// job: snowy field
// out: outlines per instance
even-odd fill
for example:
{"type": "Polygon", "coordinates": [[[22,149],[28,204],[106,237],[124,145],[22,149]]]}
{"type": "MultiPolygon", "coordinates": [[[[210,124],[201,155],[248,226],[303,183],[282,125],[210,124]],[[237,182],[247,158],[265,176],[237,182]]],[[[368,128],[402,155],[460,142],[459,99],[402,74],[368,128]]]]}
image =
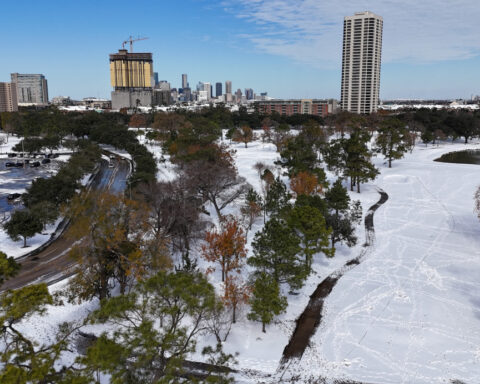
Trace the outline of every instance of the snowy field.
{"type": "MultiPolygon", "coordinates": [[[[477,144],[445,144],[438,147],[420,145],[402,160],[394,162],[392,170],[387,168],[377,159],[381,174],[374,184],[385,190],[391,198],[375,214],[376,245],[363,263],[342,277],[326,302],[324,323],[318,330],[313,340],[312,347],[307,350],[298,368],[311,374],[376,383],[449,383],[455,379],[468,383],[480,383],[480,236],[480,223],[473,211],[473,195],[480,182],[480,166],[432,162],[443,153],[470,148],[480,149],[477,144]]],[[[370,185],[362,194],[376,199],[378,195],[370,185]]]]}
{"type": "MultiPolygon", "coordinates": [[[[394,162],[389,170],[380,158],[374,159],[382,173],[375,182],[364,185],[361,194],[351,193],[351,198],[361,200],[364,213],[380,198],[375,187],[383,188],[389,195],[389,200],[374,214],[376,241],[365,261],[342,277],[325,303],[323,321],[301,361],[294,361],[284,379],[293,371],[302,377],[300,383],[312,378],[327,377],[331,379],[345,378],[374,384],[405,383],[449,383],[456,378],[470,384],[480,384],[480,238],[480,223],[473,211],[473,194],[480,182],[480,166],[432,162],[443,153],[470,148],[480,148],[478,144],[449,144],[436,147],[419,145],[402,160],[394,162]]],[[[356,232],[360,242],[355,248],[339,247],[335,258],[327,260],[324,255],[317,255],[313,264],[314,271],[299,294],[288,296],[288,311],[277,318],[274,324],[268,325],[266,334],[261,332],[261,325],[247,320],[244,310],[223,348],[229,353],[239,352],[237,369],[248,371],[237,377],[237,383],[280,383],[277,371],[280,358],[295,325],[295,320],[303,311],[312,292],[326,276],[360,253],[364,239],[363,222],[356,232]]],[[[260,161],[272,166],[278,155],[273,145],[257,141],[244,148],[243,144],[232,144],[239,172],[255,189],[260,190],[259,177],[253,165],[260,161]]],[[[52,308],[44,319],[33,317],[24,325],[42,340],[55,334],[55,323],[81,317],[96,306],[96,301],[80,305],[52,308]]],[[[159,165],[158,179],[169,180],[175,176],[175,168],[167,161],[159,165]]],[[[219,271],[208,276],[216,288],[221,291],[219,271]]],[[[159,146],[151,145],[140,138],[159,160],[162,154],[159,146]]],[[[263,222],[260,218],[249,233],[249,245],[255,232],[261,229],[263,222]]],[[[197,349],[215,342],[213,338],[200,341],[197,349]]],[[[237,204],[224,213],[239,213],[237,204]]],[[[100,333],[101,327],[96,326],[85,330],[100,333]]],[[[51,287],[55,292],[64,286],[64,282],[51,287]]],[[[216,221],[215,212],[210,208],[210,220],[216,221]]],[[[66,359],[74,359],[71,353],[66,359]]],[[[199,359],[199,353],[191,358],[199,359]]],[[[200,262],[201,269],[207,264],[200,262]]]]}

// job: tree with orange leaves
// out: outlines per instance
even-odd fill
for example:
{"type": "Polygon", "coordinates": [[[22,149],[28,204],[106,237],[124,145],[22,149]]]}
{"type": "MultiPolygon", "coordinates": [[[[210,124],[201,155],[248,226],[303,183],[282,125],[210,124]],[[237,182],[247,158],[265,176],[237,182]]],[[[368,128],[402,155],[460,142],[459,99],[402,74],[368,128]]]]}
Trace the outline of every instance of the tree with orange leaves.
{"type": "Polygon", "coordinates": [[[306,171],[303,171],[298,173],[298,174],[291,178],[290,185],[292,191],[296,193],[297,196],[302,195],[313,195],[317,193],[322,193],[322,186],[318,182],[318,178],[317,176],[306,171]]]}
{"type": "MultiPolygon", "coordinates": [[[[221,228],[218,232],[217,230],[207,231],[205,239],[206,243],[202,247],[202,256],[209,262],[219,264],[222,272],[222,282],[225,282],[230,272],[236,270],[240,269],[247,254],[246,247],[246,238],[243,230],[238,222],[235,218],[225,218],[221,225],[221,228]]],[[[209,271],[215,271],[214,266],[209,271]]]]}
{"type": "Polygon", "coordinates": [[[130,127],[139,129],[140,128],[145,128],[146,126],[146,119],[144,115],[142,114],[135,114],[130,117],[129,125],[130,127]]]}
{"type": "Polygon", "coordinates": [[[87,300],[96,297],[103,299],[110,296],[111,290],[117,283],[122,294],[138,279],[145,278],[148,273],[157,266],[161,268],[170,266],[166,250],[157,239],[154,250],[145,234],[148,230],[148,208],[143,204],[120,195],[116,195],[106,192],[90,192],[88,196],[78,196],[73,199],[66,213],[67,217],[71,219],[71,225],[67,235],[75,239],[81,239],[70,251],[70,255],[76,263],[75,274],[71,281],[69,291],[70,297],[72,301],[87,300]]]}
{"type": "Polygon", "coordinates": [[[232,137],[233,141],[237,142],[241,142],[245,144],[245,148],[249,147],[248,146],[248,143],[252,141],[253,139],[253,131],[248,125],[244,125],[239,128],[235,130],[232,137]]]}
{"type": "Polygon", "coordinates": [[[237,309],[243,304],[248,303],[250,296],[251,290],[239,277],[235,276],[228,276],[225,282],[224,293],[222,299],[224,306],[232,310],[232,322],[236,324],[236,317],[237,309]]]}

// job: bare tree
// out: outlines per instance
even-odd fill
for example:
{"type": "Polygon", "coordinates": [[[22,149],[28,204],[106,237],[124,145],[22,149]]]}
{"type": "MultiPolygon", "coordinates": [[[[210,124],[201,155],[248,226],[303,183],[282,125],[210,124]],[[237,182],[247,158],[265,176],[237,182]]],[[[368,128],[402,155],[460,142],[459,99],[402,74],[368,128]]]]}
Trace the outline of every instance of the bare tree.
{"type": "Polygon", "coordinates": [[[222,220],[223,218],[221,211],[235,200],[244,195],[248,189],[248,185],[243,177],[238,176],[237,169],[233,166],[225,163],[221,161],[213,163],[200,160],[188,164],[185,168],[185,174],[192,188],[196,189],[202,200],[212,203],[219,219],[222,220]]]}

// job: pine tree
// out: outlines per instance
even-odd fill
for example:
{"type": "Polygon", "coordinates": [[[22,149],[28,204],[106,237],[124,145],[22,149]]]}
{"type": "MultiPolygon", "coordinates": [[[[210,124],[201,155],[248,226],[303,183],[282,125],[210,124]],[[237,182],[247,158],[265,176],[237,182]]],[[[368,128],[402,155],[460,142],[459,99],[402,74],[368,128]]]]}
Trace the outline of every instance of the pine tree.
{"type": "Polygon", "coordinates": [[[48,291],[46,284],[39,284],[25,287],[17,290],[2,292],[0,296],[0,334],[3,344],[0,354],[0,359],[2,366],[0,373],[0,382],[5,384],[30,383],[36,384],[47,383],[54,383],[65,384],[70,383],[85,384],[93,382],[87,373],[79,378],[78,367],[75,363],[67,366],[61,359],[62,354],[68,350],[74,332],[78,329],[78,325],[74,325],[65,323],[60,325],[54,340],[39,342],[23,332],[23,327],[19,325],[32,316],[45,314],[48,305],[57,305],[48,291]]]}
{"type": "Polygon", "coordinates": [[[248,315],[248,320],[258,321],[262,323],[262,332],[266,333],[266,325],[270,324],[275,316],[284,312],[287,306],[287,299],[280,295],[280,288],[278,282],[270,275],[264,272],[257,275],[253,287],[252,297],[250,301],[251,307],[251,311],[248,315]]]}
{"type": "Polygon", "coordinates": [[[20,265],[16,263],[14,258],[13,257],[9,257],[4,253],[0,251],[0,285],[2,285],[4,281],[10,278],[15,276],[20,268],[20,265]]]}
{"type": "Polygon", "coordinates": [[[326,216],[326,224],[331,230],[330,238],[332,251],[334,249],[337,242],[346,242],[348,246],[352,246],[356,244],[357,239],[355,235],[355,225],[360,222],[362,215],[362,209],[359,201],[351,202],[350,198],[346,189],[343,187],[341,179],[337,179],[330,189],[325,194],[325,198],[328,208],[328,212],[326,216]]]}
{"type": "Polygon", "coordinates": [[[403,122],[396,118],[390,118],[381,122],[381,123],[378,129],[378,134],[376,141],[377,152],[382,153],[387,161],[390,169],[393,160],[401,159],[408,150],[409,148],[410,136],[408,130],[403,122]]]}
{"type": "Polygon", "coordinates": [[[292,229],[297,232],[297,234],[301,240],[302,250],[304,257],[304,263],[307,275],[310,275],[313,255],[322,251],[327,257],[334,257],[334,251],[329,248],[329,236],[331,231],[327,229],[325,219],[321,212],[317,208],[308,206],[295,206],[288,214],[287,222],[292,229]]]}
{"type": "Polygon", "coordinates": [[[254,255],[247,260],[248,264],[255,267],[260,272],[265,272],[271,274],[276,282],[281,283],[288,283],[292,289],[297,289],[302,286],[307,274],[303,263],[300,258],[302,250],[300,246],[300,237],[287,224],[284,220],[276,218],[271,218],[265,225],[261,232],[257,232],[252,243],[254,255]]]}
{"type": "Polygon", "coordinates": [[[101,307],[91,315],[91,320],[98,323],[115,324],[116,332],[104,332],[89,350],[86,357],[81,361],[88,369],[95,370],[111,375],[113,383],[175,383],[182,374],[183,363],[188,355],[195,352],[197,337],[207,330],[207,322],[217,305],[214,288],[210,285],[205,277],[198,273],[187,273],[183,272],[171,273],[161,272],[137,286],[128,294],[101,301],[101,307]]]}
{"type": "Polygon", "coordinates": [[[286,185],[277,177],[270,186],[267,192],[265,200],[265,211],[273,216],[278,216],[283,211],[289,207],[289,201],[292,196],[288,193],[286,185]]]}

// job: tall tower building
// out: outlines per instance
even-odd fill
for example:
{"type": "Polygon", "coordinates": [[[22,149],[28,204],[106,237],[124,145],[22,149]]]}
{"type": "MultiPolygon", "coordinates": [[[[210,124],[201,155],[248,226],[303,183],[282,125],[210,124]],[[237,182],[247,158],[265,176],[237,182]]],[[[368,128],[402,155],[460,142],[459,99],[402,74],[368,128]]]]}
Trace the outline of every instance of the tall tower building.
{"type": "Polygon", "coordinates": [[[228,94],[232,94],[232,82],[230,81],[226,81],[225,84],[225,93],[228,94]]]}
{"type": "Polygon", "coordinates": [[[183,89],[188,88],[187,74],[182,74],[182,87],[183,89]]]}
{"type": "Polygon", "coordinates": [[[129,52],[125,49],[121,49],[115,54],[110,54],[110,70],[111,84],[114,89],[112,93],[112,109],[130,108],[140,106],[150,106],[152,103],[152,92],[154,85],[153,62],[152,53],[137,53],[129,52]]]}
{"type": "Polygon", "coordinates": [[[221,82],[217,82],[216,85],[216,96],[217,98],[221,96],[222,96],[223,92],[222,94],[222,84],[221,82]]]}
{"type": "Polygon", "coordinates": [[[366,114],[377,111],[379,98],[382,44],[383,18],[369,11],[356,13],[352,16],[345,17],[344,22],[341,98],[342,109],[353,113],[366,114]]]}
{"type": "Polygon", "coordinates": [[[10,83],[0,82],[0,112],[13,112],[18,111],[17,94],[17,88],[15,83],[10,83]]]}
{"type": "Polygon", "coordinates": [[[40,74],[27,74],[11,73],[11,80],[16,86],[16,93],[19,105],[48,105],[48,88],[47,81],[44,75],[40,74]]]}

